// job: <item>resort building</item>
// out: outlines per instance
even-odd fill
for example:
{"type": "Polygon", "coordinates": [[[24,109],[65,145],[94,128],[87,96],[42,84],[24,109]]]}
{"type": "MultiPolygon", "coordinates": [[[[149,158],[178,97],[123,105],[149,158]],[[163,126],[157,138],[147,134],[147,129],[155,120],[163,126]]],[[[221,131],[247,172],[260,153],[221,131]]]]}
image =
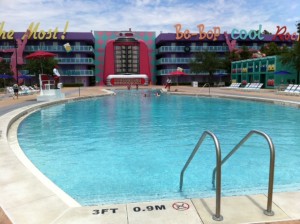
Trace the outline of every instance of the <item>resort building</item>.
{"type": "Polygon", "coordinates": [[[236,83],[240,83],[245,86],[248,83],[263,83],[263,88],[273,88],[282,84],[291,84],[299,83],[297,72],[293,67],[282,64],[279,56],[268,56],[259,58],[244,60],[232,62],[231,74],[232,82],[236,83]]]}
{"type": "MultiPolygon", "coordinates": [[[[59,71],[61,75],[61,82],[65,84],[71,84],[78,83],[84,85],[84,86],[95,85],[95,65],[94,42],[94,36],[92,32],[67,32],[65,35],[61,32],[53,33],[48,35],[41,33],[32,33],[25,44],[24,39],[23,41],[24,32],[15,32],[13,39],[0,39],[0,56],[6,61],[10,63],[12,54],[16,49],[16,40],[19,40],[24,43],[25,47],[22,55],[17,55],[18,61],[21,56],[26,64],[26,56],[36,51],[45,51],[55,53],[58,61],[59,71]]],[[[28,71],[19,69],[19,75],[36,75],[34,74],[29,74],[28,71]]]]}
{"type": "MultiPolygon", "coordinates": [[[[31,26],[31,33],[25,46],[23,54],[17,56],[25,58],[29,54],[39,50],[51,52],[56,54],[61,75],[61,81],[65,84],[80,84],[85,86],[100,85],[137,85],[164,84],[168,76],[171,76],[173,82],[189,84],[196,82],[203,84],[209,82],[209,76],[207,72],[193,73],[190,69],[190,62],[194,59],[197,52],[216,52],[221,59],[225,59],[230,52],[241,52],[242,48],[247,47],[255,56],[261,48],[273,42],[280,46],[291,47],[294,41],[298,39],[296,33],[291,34],[287,33],[285,27],[278,27],[276,34],[263,34],[261,24],[258,29],[249,31],[234,29],[230,32],[224,32],[218,27],[205,31],[205,26],[200,23],[198,32],[193,33],[188,30],[183,30],[180,24],[176,24],[174,33],[160,33],[157,37],[155,32],[127,31],[62,32],[58,32],[55,28],[54,32],[35,31],[31,26]],[[178,69],[182,73],[175,73],[178,69]]],[[[282,65],[277,56],[267,56],[232,63],[232,71],[220,68],[215,72],[213,82],[218,85],[232,82],[251,82],[258,81],[264,83],[264,88],[271,88],[279,83],[286,83],[299,82],[296,71],[282,65]],[[288,76],[278,76],[275,72],[288,71],[288,76]]],[[[15,44],[16,40],[24,40],[24,33],[16,32],[8,38],[10,32],[3,32],[3,23],[0,27],[0,57],[9,62],[16,47],[15,44]]],[[[21,74],[35,75],[23,70],[21,74]]]]}
{"type": "MultiPolygon", "coordinates": [[[[196,74],[191,72],[189,65],[190,63],[195,57],[195,52],[216,52],[219,57],[223,59],[231,52],[240,52],[243,47],[247,47],[250,52],[253,52],[255,58],[261,47],[265,46],[272,42],[276,43],[279,47],[284,46],[291,47],[293,43],[299,37],[294,33],[293,35],[289,34],[278,33],[275,35],[261,33],[261,25],[257,31],[251,30],[250,31],[233,29],[231,33],[224,32],[222,35],[220,32],[220,28],[216,27],[212,30],[205,32],[203,30],[205,25],[199,26],[200,32],[191,34],[189,30],[181,31],[181,24],[176,24],[176,33],[160,33],[156,39],[156,55],[157,77],[158,84],[165,83],[167,77],[179,67],[182,68],[186,75],[181,75],[177,77],[178,82],[189,83],[196,81],[204,84],[204,83],[208,82],[208,73],[205,72],[196,74]]],[[[259,80],[262,82],[267,83],[269,79],[274,79],[271,75],[271,69],[269,72],[270,76],[266,75],[260,75],[259,78],[252,74],[247,77],[241,75],[237,76],[237,70],[232,74],[224,69],[220,69],[215,72],[213,80],[215,84],[227,82],[231,82],[231,79],[236,80],[259,80]]],[[[253,59],[253,61],[263,61],[262,66],[276,64],[274,72],[278,71],[278,69],[282,69],[282,65],[277,61],[279,60],[275,57],[263,59],[253,59]]],[[[242,63],[245,64],[245,62],[235,62],[233,68],[242,63]]],[[[287,79],[291,80],[296,79],[288,76],[287,79]]],[[[295,77],[296,73],[291,71],[293,76],[295,77]]]]}

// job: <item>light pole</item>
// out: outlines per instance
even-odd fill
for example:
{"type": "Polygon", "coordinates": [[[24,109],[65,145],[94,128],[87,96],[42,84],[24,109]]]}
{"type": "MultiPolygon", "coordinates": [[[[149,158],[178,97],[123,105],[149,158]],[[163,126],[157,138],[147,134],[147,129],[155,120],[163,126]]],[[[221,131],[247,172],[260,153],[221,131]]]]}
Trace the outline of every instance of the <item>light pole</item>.
{"type": "MultiPolygon", "coordinates": [[[[297,25],[298,38],[298,43],[299,41],[298,45],[300,42],[300,21],[297,21],[296,27],[297,25]]],[[[299,78],[300,74],[300,72],[298,69],[298,71],[297,74],[298,72],[297,77],[297,82],[299,85],[299,81],[300,77],[299,78]]]]}
{"type": "Polygon", "coordinates": [[[16,75],[17,77],[16,76],[17,80],[17,84],[19,84],[18,79],[18,58],[17,54],[18,44],[16,39],[14,44],[15,46],[14,45],[15,49],[16,63],[16,75]]]}

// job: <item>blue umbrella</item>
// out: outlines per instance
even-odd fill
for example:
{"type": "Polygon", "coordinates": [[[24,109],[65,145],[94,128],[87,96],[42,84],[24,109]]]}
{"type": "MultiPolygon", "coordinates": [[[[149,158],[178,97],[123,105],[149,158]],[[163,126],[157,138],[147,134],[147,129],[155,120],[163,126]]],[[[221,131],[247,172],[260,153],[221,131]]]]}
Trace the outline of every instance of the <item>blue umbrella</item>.
{"type": "Polygon", "coordinates": [[[21,75],[19,76],[18,77],[18,78],[23,79],[31,79],[33,77],[26,75],[21,75]]]}
{"type": "Polygon", "coordinates": [[[279,75],[286,75],[291,74],[291,73],[287,71],[281,70],[282,71],[277,71],[272,74],[279,75]]]}
{"type": "Polygon", "coordinates": [[[218,74],[214,74],[214,75],[219,76],[223,77],[221,76],[227,76],[229,74],[225,74],[222,73],[218,74]]]}
{"type": "Polygon", "coordinates": [[[13,78],[11,75],[1,74],[0,73],[0,78],[6,79],[13,78]]]}

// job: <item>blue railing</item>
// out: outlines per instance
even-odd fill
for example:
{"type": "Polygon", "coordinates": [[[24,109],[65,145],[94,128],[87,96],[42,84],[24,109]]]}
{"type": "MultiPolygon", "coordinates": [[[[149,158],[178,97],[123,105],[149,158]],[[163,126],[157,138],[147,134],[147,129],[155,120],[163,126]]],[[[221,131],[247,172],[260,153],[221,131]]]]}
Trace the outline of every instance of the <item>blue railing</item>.
{"type": "MultiPolygon", "coordinates": [[[[193,52],[207,51],[216,52],[226,52],[228,51],[228,47],[226,46],[190,46],[190,51],[193,52]]],[[[159,53],[168,52],[185,52],[185,50],[184,50],[186,46],[163,46],[159,48],[158,48],[157,52],[159,53]]]]}
{"type": "MultiPolygon", "coordinates": [[[[42,51],[59,52],[66,52],[65,48],[62,46],[36,46],[28,45],[25,47],[25,51],[27,52],[42,51]]],[[[94,52],[94,47],[90,45],[91,46],[87,45],[88,46],[71,46],[73,52],[94,52]]],[[[3,50],[7,49],[16,48],[13,46],[0,46],[0,49],[3,50]]]]}
{"type": "Polygon", "coordinates": [[[94,64],[94,59],[92,58],[55,58],[57,59],[59,64],[94,64]]]}

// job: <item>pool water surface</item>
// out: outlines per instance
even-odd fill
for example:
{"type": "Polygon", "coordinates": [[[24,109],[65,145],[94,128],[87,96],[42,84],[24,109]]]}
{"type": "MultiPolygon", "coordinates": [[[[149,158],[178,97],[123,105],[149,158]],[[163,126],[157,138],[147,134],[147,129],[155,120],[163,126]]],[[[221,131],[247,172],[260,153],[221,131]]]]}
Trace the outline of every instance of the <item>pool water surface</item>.
{"type": "MultiPolygon", "coordinates": [[[[162,199],[173,199],[214,196],[215,192],[212,186],[212,172],[216,164],[216,156],[214,144],[211,138],[207,137],[185,173],[183,192],[179,192],[179,182],[180,172],[202,134],[206,130],[213,132],[219,139],[223,158],[252,129],[263,131],[271,137],[275,146],[276,153],[274,191],[300,190],[300,171],[297,166],[300,162],[300,134],[300,127],[297,123],[300,119],[299,109],[264,103],[226,99],[208,98],[163,94],[157,98],[154,91],[140,90],[116,90],[117,95],[72,102],[41,109],[27,117],[20,125],[18,131],[18,138],[21,148],[38,169],[69,195],[83,205],[132,202],[162,199]]],[[[222,167],[222,195],[237,195],[267,192],[269,165],[269,146],[263,137],[254,134],[222,167]]]]}

